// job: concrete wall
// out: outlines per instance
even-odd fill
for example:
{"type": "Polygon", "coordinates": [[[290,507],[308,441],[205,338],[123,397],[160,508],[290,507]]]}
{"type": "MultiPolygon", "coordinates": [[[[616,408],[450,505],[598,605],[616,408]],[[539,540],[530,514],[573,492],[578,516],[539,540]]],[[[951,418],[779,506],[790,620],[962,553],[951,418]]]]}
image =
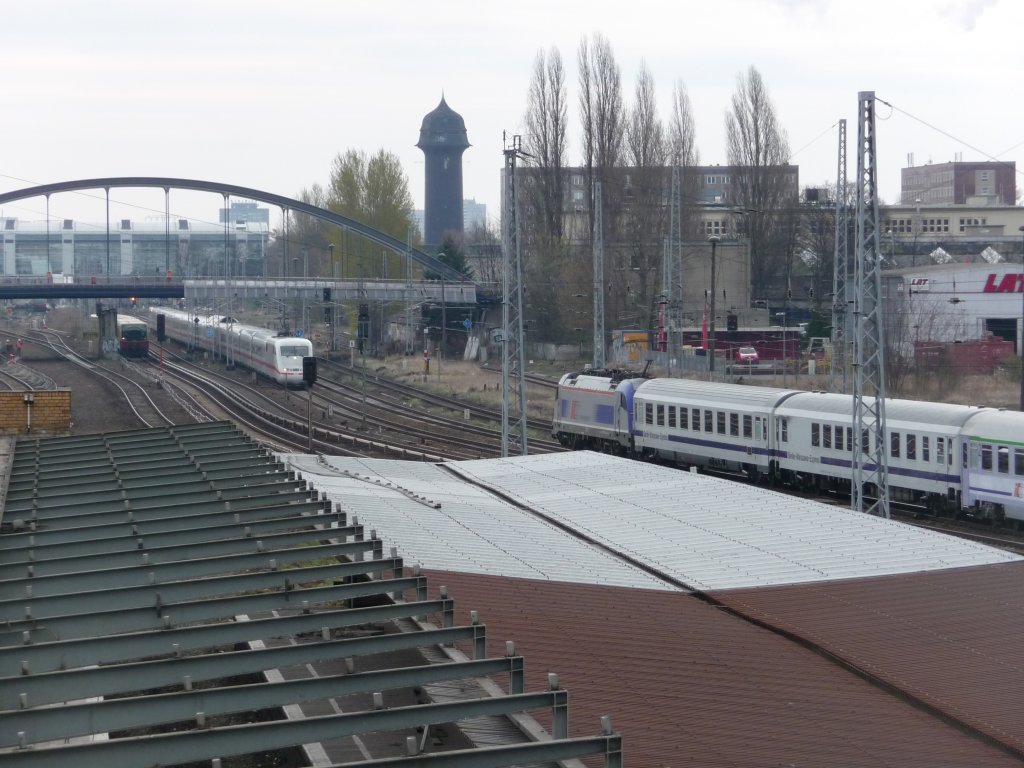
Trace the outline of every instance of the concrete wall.
{"type": "Polygon", "coordinates": [[[0,392],[0,433],[24,435],[33,434],[66,434],[70,433],[71,417],[71,389],[59,389],[31,393],[21,392],[0,392]],[[26,398],[31,398],[31,403],[26,402],[26,398]]]}

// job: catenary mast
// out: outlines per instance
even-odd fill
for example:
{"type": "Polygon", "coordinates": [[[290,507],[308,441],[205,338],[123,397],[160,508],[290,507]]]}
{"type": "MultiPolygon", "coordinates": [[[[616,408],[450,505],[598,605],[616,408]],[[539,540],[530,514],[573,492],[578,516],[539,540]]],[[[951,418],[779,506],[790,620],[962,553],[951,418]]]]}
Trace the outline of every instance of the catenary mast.
{"type": "Polygon", "coordinates": [[[881,263],[878,238],[879,220],[876,174],[875,96],[873,91],[859,92],[858,162],[854,308],[854,340],[853,445],[852,509],[889,518],[889,506],[885,408],[886,389],[885,380],[883,318],[881,304],[881,263]],[[871,504],[864,496],[865,487],[873,488],[876,498],[871,504]]]}

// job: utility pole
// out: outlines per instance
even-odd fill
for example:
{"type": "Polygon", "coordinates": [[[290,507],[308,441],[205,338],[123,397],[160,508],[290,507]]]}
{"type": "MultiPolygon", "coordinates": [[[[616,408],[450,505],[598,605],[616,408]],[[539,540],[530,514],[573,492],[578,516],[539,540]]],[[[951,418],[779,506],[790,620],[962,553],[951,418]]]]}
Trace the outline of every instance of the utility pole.
{"type": "Polygon", "coordinates": [[[521,455],[528,455],[525,366],[522,307],[522,269],[519,233],[516,169],[517,158],[527,156],[521,149],[521,136],[515,135],[503,151],[505,162],[505,198],[503,244],[503,292],[502,343],[502,456],[508,456],[512,440],[517,439],[521,455]],[[517,413],[510,413],[511,399],[509,395],[510,379],[515,379],[517,388],[517,413]]]}
{"type": "Polygon", "coordinates": [[[890,518],[889,504],[885,406],[886,395],[884,353],[883,316],[880,304],[881,292],[881,257],[878,240],[879,220],[876,173],[875,93],[859,92],[858,163],[854,309],[854,334],[855,361],[852,423],[854,442],[853,450],[852,509],[890,518]],[[874,487],[876,500],[868,506],[863,490],[869,485],[874,487]]]}
{"type": "Polygon", "coordinates": [[[716,252],[718,243],[720,239],[718,235],[711,235],[708,239],[711,244],[710,310],[709,327],[709,350],[708,348],[709,357],[708,362],[712,380],[714,378],[715,368],[715,356],[716,328],[715,324],[716,306],[716,252]]]}
{"type": "Polygon", "coordinates": [[[593,308],[594,316],[593,320],[594,334],[594,369],[601,370],[605,365],[605,322],[604,289],[603,204],[601,180],[597,180],[595,184],[592,203],[594,207],[593,258],[593,308]]]}
{"type": "Polygon", "coordinates": [[[842,118],[839,122],[839,139],[835,212],[835,236],[832,315],[832,356],[829,375],[830,391],[848,392],[847,369],[847,353],[848,291],[847,280],[849,265],[849,249],[848,245],[849,209],[846,198],[847,184],[847,153],[846,120],[842,118]],[[837,366],[841,371],[841,387],[837,378],[837,366]]]}

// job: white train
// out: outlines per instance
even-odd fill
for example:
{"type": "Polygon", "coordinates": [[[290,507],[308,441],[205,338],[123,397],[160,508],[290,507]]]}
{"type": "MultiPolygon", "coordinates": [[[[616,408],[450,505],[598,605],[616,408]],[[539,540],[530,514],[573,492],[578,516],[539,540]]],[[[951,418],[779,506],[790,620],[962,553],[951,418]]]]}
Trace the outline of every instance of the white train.
{"type": "Polygon", "coordinates": [[[149,311],[149,326],[156,331],[158,314],[165,315],[165,333],[168,338],[225,356],[239,364],[286,386],[303,387],[303,358],[313,356],[312,343],[307,339],[284,335],[265,328],[237,323],[219,314],[212,314],[204,311],[192,313],[166,308],[151,307],[149,311]]]}
{"type": "MultiPolygon", "coordinates": [[[[586,373],[564,375],[559,383],[552,433],[564,446],[610,451],[641,458],[655,458],[684,465],[741,471],[754,480],[766,479],[786,485],[850,492],[853,449],[869,435],[855,436],[852,424],[852,397],[838,394],[671,379],[644,379],[586,373]]],[[[924,504],[937,513],[967,512],[986,519],[1024,522],[1024,413],[993,408],[886,399],[886,446],[891,499],[924,504]]]]}

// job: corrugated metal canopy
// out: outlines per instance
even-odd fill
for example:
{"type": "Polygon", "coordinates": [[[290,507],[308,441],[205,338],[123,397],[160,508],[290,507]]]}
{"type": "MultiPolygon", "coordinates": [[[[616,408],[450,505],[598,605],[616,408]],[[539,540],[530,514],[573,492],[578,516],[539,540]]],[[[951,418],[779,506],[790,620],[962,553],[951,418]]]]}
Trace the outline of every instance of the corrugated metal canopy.
{"type": "Polygon", "coordinates": [[[421,464],[334,457],[317,462],[310,458],[287,458],[326,492],[346,495],[346,505],[366,526],[379,529],[414,561],[447,570],[467,570],[518,577],[653,588],[674,584],[701,590],[739,588],[866,577],[1020,560],[1015,555],[971,542],[762,488],[591,452],[567,453],[452,463],[444,469],[421,464]],[[368,489],[356,495],[359,477],[391,483],[442,502],[439,510],[426,509],[405,499],[397,489],[386,499],[368,489]],[[456,480],[453,473],[500,493],[510,502],[485,494],[478,486],[456,480]],[[601,548],[628,556],[633,564],[611,556],[601,548]]]}

